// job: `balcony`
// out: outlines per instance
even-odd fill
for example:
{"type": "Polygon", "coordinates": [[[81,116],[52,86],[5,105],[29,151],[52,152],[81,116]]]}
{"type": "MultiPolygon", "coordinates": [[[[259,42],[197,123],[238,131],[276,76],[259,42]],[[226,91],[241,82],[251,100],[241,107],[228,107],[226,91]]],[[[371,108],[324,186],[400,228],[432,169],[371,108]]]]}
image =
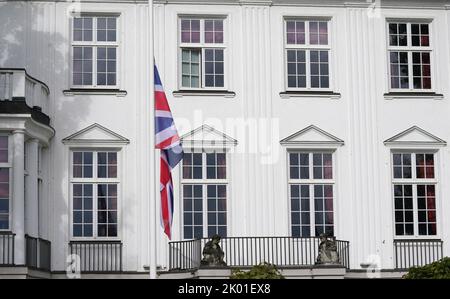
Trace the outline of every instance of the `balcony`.
{"type": "Polygon", "coordinates": [[[402,239],[398,240],[394,240],[394,247],[395,269],[400,270],[405,270],[411,267],[416,266],[423,266],[439,260],[443,257],[443,241],[439,239],[425,239],[421,240],[417,239],[402,239]]]}
{"type": "Polygon", "coordinates": [[[32,77],[23,69],[8,69],[0,68],[0,112],[8,114],[29,114],[33,120],[45,125],[50,126],[50,120],[48,116],[49,96],[49,89],[46,84],[32,77]]]}
{"type": "Polygon", "coordinates": [[[78,255],[79,269],[82,273],[117,273],[122,272],[122,243],[119,241],[71,241],[69,244],[71,255],[78,255]]]}
{"type": "MultiPolygon", "coordinates": [[[[228,267],[250,267],[265,262],[277,265],[279,267],[301,267],[314,265],[319,251],[320,237],[314,237],[296,238],[294,237],[229,237],[221,239],[220,245],[225,255],[224,260],[228,267]]],[[[169,271],[174,270],[191,270],[199,268],[202,257],[202,251],[208,239],[196,239],[193,240],[169,242],[169,271]]],[[[349,260],[349,241],[336,240],[338,255],[342,266],[349,269],[350,265],[349,260]]]]}
{"type": "Polygon", "coordinates": [[[30,268],[51,272],[51,242],[40,238],[36,238],[25,235],[26,245],[26,266],[30,268]]]}
{"type": "Polygon", "coordinates": [[[14,254],[15,246],[14,248],[15,242],[14,244],[15,238],[15,234],[14,234],[10,232],[0,232],[0,266],[13,266],[14,264],[14,254]]]}

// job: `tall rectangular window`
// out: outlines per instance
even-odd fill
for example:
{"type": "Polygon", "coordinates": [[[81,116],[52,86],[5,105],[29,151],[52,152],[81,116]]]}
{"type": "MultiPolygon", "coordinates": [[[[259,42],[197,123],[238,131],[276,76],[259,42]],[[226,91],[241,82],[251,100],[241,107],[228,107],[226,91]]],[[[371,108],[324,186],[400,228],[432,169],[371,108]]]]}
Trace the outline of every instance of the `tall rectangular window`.
{"type": "Polygon", "coordinates": [[[430,24],[426,23],[406,22],[388,22],[388,52],[389,58],[390,90],[432,90],[431,67],[432,49],[430,39],[430,24]]]}
{"type": "Polygon", "coordinates": [[[118,18],[114,16],[104,16],[100,17],[88,16],[73,18],[72,42],[72,85],[76,87],[94,87],[109,88],[117,86],[117,55],[118,43],[117,24],[118,18]]]}
{"type": "Polygon", "coordinates": [[[330,89],[330,54],[329,21],[323,20],[303,20],[287,19],[285,22],[285,42],[286,70],[287,88],[303,90],[312,89],[330,89]]]}
{"type": "Polygon", "coordinates": [[[226,153],[220,152],[209,152],[207,153],[185,153],[184,156],[182,170],[182,187],[183,209],[183,237],[186,239],[210,237],[215,234],[225,237],[227,236],[227,195],[228,191],[227,168],[226,153]]]}
{"type": "Polygon", "coordinates": [[[72,177],[71,181],[72,195],[72,237],[79,237],[98,238],[118,237],[118,190],[120,182],[118,176],[118,153],[114,151],[72,151],[72,177]]]}
{"type": "Polygon", "coordinates": [[[180,17],[179,31],[180,51],[180,76],[181,80],[180,87],[184,89],[221,89],[225,88],[225,55],[224,18],[204,18],[180,17]]]}
{"type": "Polygon", "coordinates": [[[330,235],[334,235],[334,216],[333,203],[334,197],[333,158],[332,153],[328,152],[288,152],[289,164],[289,178],[288,182],[291,212],[291,232],[293,237],[301,237],[318,236],[323,233],[330,235]]]}
{"type": "Polygon", "coordinates": [[[436,188],[437,180],[435,176],[435,154],[430,152],[402,153],[392,153],[392,161],[393,169],[392,177],[394,204],[395,236],[432,236],[437,234],[436,201],[436,188]]]}
{"type": "Polygon", "coordinates": [[[10,214],[11,197],[10,188],[11,187],[10,174],[11,164],[9,158],[9,147],[8,136],[0,136],[0,230],[10,230],[10,220],[9,222],[10,214]]]}

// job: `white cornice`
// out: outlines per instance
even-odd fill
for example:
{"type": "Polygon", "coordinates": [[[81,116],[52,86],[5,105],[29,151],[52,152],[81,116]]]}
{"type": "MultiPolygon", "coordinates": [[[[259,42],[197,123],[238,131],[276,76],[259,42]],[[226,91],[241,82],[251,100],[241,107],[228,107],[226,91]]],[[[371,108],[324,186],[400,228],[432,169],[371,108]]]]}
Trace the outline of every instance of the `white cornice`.
{"type": "Polygon", "coordinates": [[[124,145],[129,143],[130,141],[126,138],[116,133],[111,130],[96,123],[95,123],[63,139],[62,142],[65,144],[82,144],[86,143],[93,144],[91,143],[100,144],[119,144],[124,145]],[[93,132],[96,132],[93,137],[88,135],[93,132]]]}
{"type": "Polygon", "coordinates": [[[0,129],[8,131],[18,131],[16,130],[24,131],[27,136],[37,139],[46,146],[48,146],[52,137],[53,137],[55,133],[54,129],[48,126],[43,125],[37,122],[32,119],[30,114],[0,114],[0,129]]]}
{"type": "MultiPolygon", "coordinates": [[[[425,1],[421,0],[381,0],[379,4],[373,0],[288,0],[154,0],[152,4],[159,5],[163,4],[186,5],[244,5],[255,6],[259,5],[264,6],[285,6],[308,7],[337,7],[360,8],[367,8],[371,6],[384,9],[400,9],[404,8],[413,9],[450,9],[450,5],[447,0],[429,0],[425,1]]],[[[84,3],[113,4],[147,4],[148,0],[75,0],[70,1],[64,0],[28,0],[28,2],[40,2],[77,3],[75,2],[84,3]]],[[[24,2],[19,0],[10,0],[8,2],[24,2]]],[[[4,0],[0,0],[0,3],[5,2],[4,0]]]]}
{"type": "Polygon", "coordinates": [[[273,3],[273,1],[269,0],[240,0],[238,1],[240,5],[256,5],[267,6],[271,6],[273,3]]]}
{"type": "Polygon", "coordinates": [[[384,141],[384,145],[391,147],[419,147],[442,146],[446,146],[446,141],[432,134],[417,126],[414,126],[407,129],[384,141]]]}
{"type": "Polygon", "coordinates": [[[313,125],[311,125],[281,140],[280,144],[284,146],[301,146],[310,148],[311,147],[338,147],[344,145],[344,141],[337,137],[313,125]],[[310,134],[309,136],[305,137],[306,134],[310,134]]]}
{"type": "Polygon", "coordinates": [[[205,124],[192,131],[181,136],[181,142],[184,147],[212,147],[210,148],[237,146],[237,140],[229,136],[224,133],[219,131],[208,125],[205,124]]]}

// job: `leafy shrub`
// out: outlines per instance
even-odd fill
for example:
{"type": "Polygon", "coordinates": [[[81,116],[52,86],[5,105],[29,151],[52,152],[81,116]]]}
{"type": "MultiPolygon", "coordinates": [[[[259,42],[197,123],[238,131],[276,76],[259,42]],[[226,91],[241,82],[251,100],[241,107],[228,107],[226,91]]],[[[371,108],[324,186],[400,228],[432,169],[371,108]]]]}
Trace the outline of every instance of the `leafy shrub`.
{"type": "Polygon", "coordinates": [[[237,270],[233,270],[232,274],[230,278],[233,279],[284,279],[284,278],[279,271],[276,266],[265,262],[258,265],[254,266],[248,271],[237,270]]]}
{"type": "Polygon", "coordinates": [[[403,276],[403,278],[408,279],[450,279],[450,257],[445,257],[445,258],[427,265],[419,267],[413,267],[409,269],[408,273],[403,276]]]}

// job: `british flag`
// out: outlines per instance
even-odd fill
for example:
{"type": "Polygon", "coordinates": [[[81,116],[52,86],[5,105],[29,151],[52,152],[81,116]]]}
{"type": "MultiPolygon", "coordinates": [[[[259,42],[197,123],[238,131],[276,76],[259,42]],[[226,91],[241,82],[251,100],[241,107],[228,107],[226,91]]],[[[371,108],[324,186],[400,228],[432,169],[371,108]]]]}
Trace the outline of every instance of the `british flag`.
{"type": "Polygon", "coordinates": [[[173,187],[171,171],[183,158],[183,151],[177,131],[159,75],[156,65],[154,66],[155,102],[155,147],[161,150],[160,161],[160,186],[161,208],[161,224],[166,235],[171,239],[171,229],[173,214],[173,187]]]}

